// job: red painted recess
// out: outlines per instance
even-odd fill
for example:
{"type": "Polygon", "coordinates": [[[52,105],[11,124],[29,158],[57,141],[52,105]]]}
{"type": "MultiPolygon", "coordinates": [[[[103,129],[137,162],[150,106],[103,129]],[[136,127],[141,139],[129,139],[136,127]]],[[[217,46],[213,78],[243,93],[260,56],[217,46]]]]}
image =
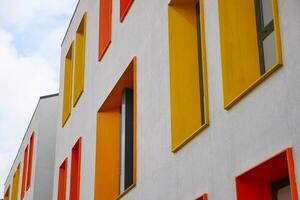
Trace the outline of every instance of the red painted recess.
{"type": "Polygon", "coordinates": [[[207,194],[203,194],[203,195],[197,198],[196,200],[208,200],[208,195],[207,194]]]}
{"type": "Polygon", "coordinates": [[[125,17],[129,10],[134,0],[120,0],[120,22],[124,22],[122,21],[126,18],[125,17]]]}
{"type": "Polygon", "coordinates": [[[70,200],[79,200],[80,192],[80,182],[81,156],[81,137],[80,137],[72,149],[71,166],[71,176],[70,195],[70,200]]]}
{"type": "Polygon", "coordinates": [[[99,61],[101,60],[109,46],[111,42],[111,38],[112,20],[112,0],[100,0],[99,19],[99,46],[98,57],[99,61]]]}
{"type": "Polygon", "coordinates": [[[30,187],[31,185],[32,167],[33,156],[34,144],[34,137],[35,133],[33,132],[30,138],[29,154],[28,164],[27,179],[26,188],[26,190],[27,192],[30,187]]]}
{"type": "Polygon", "coordinates": [[[295,178],[292,150],[293,149],[289,148],[272,157],[263,162],[240,175],[236,177],[236,186],[237,200],[272,200],[272,193],[271,184],[284,178],[289,176],[291,192],[292,200],[298,200],[298,196],[296,183],[295,178]]]}
{"type": "Polygon", "coordinates": [[[28,158],[28,151],[29,145],[27,145],[24,152],[23,170],[22,180],[21,193],[21,199],[23,199],[25,194],[25,186],[27,174],[27,170],[28,158]]]}
{"type": "Polygon", "coordinates": [[[63,162],[59,168],[58,186],[58,193],[57,200],[66,200],[66,187],[67,171],[67,157],[63,162]]]}

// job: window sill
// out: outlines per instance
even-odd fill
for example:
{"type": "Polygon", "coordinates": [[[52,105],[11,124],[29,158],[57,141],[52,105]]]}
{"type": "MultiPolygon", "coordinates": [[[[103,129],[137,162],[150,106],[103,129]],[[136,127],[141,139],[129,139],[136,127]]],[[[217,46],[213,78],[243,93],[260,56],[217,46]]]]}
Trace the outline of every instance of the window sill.
{"type": "Polygon", "coordinates": [[[228,110],[234,105],[238,102],[251,91],[255,88],[262,82],[265,80],[272,74],[279,69],[282,65],[281,63],[277,64],[276,64],[271,68],[264,74],[261,76],[252,84],[242,92],[235,98],[229,103],[225,105],[224,104],[224,109],[227,110],[228,110]]]}
{"type": "Polygon", "coordinates": [[[133,183],[132,185],[123,192],[120,194],[119,195],[115,200],[119,200],[120,199],[132,190],[136,185],[136,183],[133,183]]]}

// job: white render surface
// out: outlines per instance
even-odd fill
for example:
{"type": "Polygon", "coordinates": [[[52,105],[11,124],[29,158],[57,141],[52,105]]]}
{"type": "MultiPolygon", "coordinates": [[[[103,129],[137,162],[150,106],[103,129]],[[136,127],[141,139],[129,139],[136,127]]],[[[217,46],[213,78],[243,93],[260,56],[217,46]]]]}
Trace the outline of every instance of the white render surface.
{"type": "Polygon", "coordinates": [[[119,23],[119,0],[113,0],[112,37],[112,42],[102,60],[98,63],[98,36],[99,0],[82,1],[79,4],[62,45],[60,79],[60,94],[63,94],[64,60],[71,43],[75,38],[77,28],[84,13],[87,12],[87,29],[85,75],[85,84],[84,91],[66,124],[63,129],[61,125],[62,101],[63,95],[60,95],[59,102],[53,195],[53,200],[57,198],[58,169],[64,159],[68,157],[67,194],[66,199],[69,199],[70,181],[71,149],[78,139],[82,136],[81,179],[80,200],[94,200],[95,151],[96,131],[96,113],[133,57],[137,55],[137,185],[121,199],[128,200],[186,200],[193,199],[207,192],[210,200],[236,200],[235,177],[250,168],[288,147],[293,147],[295,170],[298,191],[300,191],[300,133],[299,129],[300,111],[300,58],[299,54],[300,40],[300,0],[278,0],[283,58],[284,65],[229,110],[224,110],[223,99],[218,10],[218,1],[204,0],[205,31],[206,43],[210,125],[176,153],[171,153],[171,146],[169,70],[168,29],[168,6],[169,0],[135,0],[123,23],[119,23]]]}
{"type": "MultiPolygon", "coordinates": [[[[41,97],[40,99],[28,127],[12,167],[5,183],[5,192],[10,185],[10,189],[12,192],[12,182],[13,176],[16,170],[19,163],[20,163],[20,173],[19,186],[18,199],[20,199],[21,194],[22,176],[23,172],[24,152],[26,147],[30,142],[30,137],[34,131],[34,145],[33,153],[32,168],[31,185],[28,191],[25,190],[25,194],[23,200],[48,200],[52,199],[53,178],[54,168],[55,145],[56,139],[56,128],[57,108],[58,96],[41,97]]],[[[12,194],[10,193],[10,199],[12,194]]]]}

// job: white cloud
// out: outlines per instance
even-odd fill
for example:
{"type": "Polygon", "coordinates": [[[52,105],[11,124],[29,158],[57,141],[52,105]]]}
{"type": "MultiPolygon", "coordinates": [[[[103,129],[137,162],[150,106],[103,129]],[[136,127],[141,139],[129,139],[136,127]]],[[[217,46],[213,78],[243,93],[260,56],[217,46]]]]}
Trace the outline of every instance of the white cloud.
{"type": "Polygon", "coordinates": [[[40,96],[58,92],[58,81],[60,57],[60,45],[68,25],[71,15],[78,0],[0,0],[0,199],[3,195],[4,187],[3,189],[4,182],[8,174],[34,110],[40,96]]]}

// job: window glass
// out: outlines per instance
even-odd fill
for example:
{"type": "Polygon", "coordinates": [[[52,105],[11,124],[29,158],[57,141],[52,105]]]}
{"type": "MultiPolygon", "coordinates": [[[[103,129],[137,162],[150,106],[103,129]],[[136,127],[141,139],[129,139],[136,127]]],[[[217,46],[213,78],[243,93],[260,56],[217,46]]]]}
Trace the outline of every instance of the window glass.
{"type": "Polygon", "coordinates": [[[276,52],[275,37],[274,32],[273,32],[263,40],[264,59],[265,65],[265,70],[267,71],[274,66],[277,62],[276,56],[276,52]]]}
{"type": "Polygon", "coordinates": [[[264,26],[266,26],[273,20],[272,5],[272,0],[262,0],[263,16],[264,26]]]}
{"type": "Polygon", "coordinates": [[[292,200],[291,196],[291,192],[289,191],[291,191],[290,186],[285,186],[287,187],[284,187],[278,190],[277,196],[277,200],[292,200]]]}

